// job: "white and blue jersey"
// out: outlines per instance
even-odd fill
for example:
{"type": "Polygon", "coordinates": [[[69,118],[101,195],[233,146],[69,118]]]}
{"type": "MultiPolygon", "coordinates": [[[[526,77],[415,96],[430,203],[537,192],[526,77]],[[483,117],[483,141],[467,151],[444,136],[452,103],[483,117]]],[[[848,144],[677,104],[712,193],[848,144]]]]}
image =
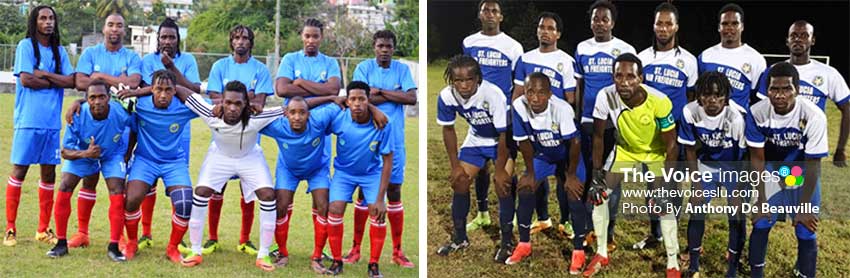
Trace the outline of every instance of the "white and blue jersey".
{"type": "Polygon", "coordinates": [[[687,91],[694,86],[698,78],[697,59],[689,52],[683,48],[679,47],[666,51],[655,51],[651,46],[637,54],[643,65],[644,83],[662,92],[671,100],[673,107],[673,115],[677,122],[681,121],[683,109],[688,102],[687,91]]]}
{"type": "Polygon", "coordinates": [[[108,50],[102,42],[96,45],[85,49],[82,53],[77,64],[76,72],[90,75],[95,72],[98,72],[118,77],[122,74],[129,76],[135,74],[141,75],[141,60],[138,54],[127,48],[122,46],[119,50],[113,52],[108,50]]]}
{"type": "Polygon", "coordinates": [[[716,168],[725,163],[741,160],[746,150],[745,122],[734,102],[730,102],[717,116],[708,116],[703,107],[696,101],[692,101],[683,108],[681,121],[678,125],[678,142],[684,145],[696,146],[699,142],[700,146],[697,152],[697,159],[703,164],[716,168]]]}
{"type": "Polygon", "coordinates": [[[342,110],[339,106],[335,105],[325,105],[311,110],[306,129],[303,133],[297,133],[291,129],[289,119],[285,117],[281,117],[262,129],[259,133],[275,139],[280,150],[277,163],[277,171],[285,170],[297,177],[305,178],[320,168],[328,168],[331,159],[322,151],[326,135],[330,133],[330,124],[342,110]]]}
{"type": "Polygon", "coordinates": [[[499,133],[507,131],[507,109],[505,96],[499,93],[500,89],[495,85],[483,79],[477,92],[468,99],[464,99],[449,86],[441,90],[438,100],[437,123],[442,126],[449,126],[454,125],[457,113],[461,115],[469,124],[467,135],[461,148],[494,147],[498,144],[499,133]]]}
{"type": "Polygon", "coordinates": [[[349,175],[367,175],[380,174],[383,166],[383,155],[387,155],[392,153],[392,139],[388,127],[391,128],[392,122],[390,122],[382,129],[375,128],[371,119],[365,123],[358,123],[353,120],[350,108],[338,114],[331,124],[331,132],[337,135],[337,155],[334,161],[334,168],[337,173],[344,172],[349,175]]]}
{"type": "MultiPolygon", "coordinates": [[[[818,106],[820,109],[825,111],[827,98],[840,106],[850,100],[850,90],[844,79],[836,69],[832,67],[815,60],[811,60],[810,63],[803,65],[794,65],[798,72],[800,81],[798,95],[803,96],[818,106]]],[[[768,82],[767,77],[767,70],[760,77],[758,96],[763,99],[767,97],[768,82]]]]}
{"type": "Polygon", "coordinates": [[[519,58],[524,52],[521,44],[503,32],[494,36],[489,36],[479,32],[466,37],[463,41],[462,49],[464,54],[472,57],[478,62],[481,68],[484,80],[491,82],[500,88],[505,97],[506,101],[511,101],[513,73],[519,58]]]}
{"type": "MultiPolygon", "coordinates": [[[[580,136],[574,121],[575,116],[571,106],[566,101],[555,98],[550,98],[546,109],[540,113],[533,112],[530,107],[525,96],[521,96],[513,101],[513,114],[512,137],[518,142],[529,140],[534,149],[534,158],[536,179],[541,180],[550,175],[554,174],[555,165],[566,161],[569,157],[569,145],[567,141],[580,136]]],[[[581,176],[581,180],[584,180],[584,170],[580,163],[576,174],[581,176]]]]}
{"type": "Polygon", "coordinates": [[[746,139],[748,147],[763,148],[765,153],[765,161],[803,161],[807,158],[822,158],[828,155],[828,143],[826,117],[823,111],[803,96],[797,96],[794,107],[789,113],[782,115],[776,113],[769,100],[762,100],[751,107],[750,113],[746,115],[746,139]]]}
{"type": "Polygon", "coordinates": [[[182,130],[187,127],[191,119],[198,117],[198,115],[185,106],[177,97],[173,98],[168,108],[161,109],[154,107],[153,96],[147,96],[139,97],[135,106],[134,121],[131,125],[132,130],[137,133],[138,141],[134,153],[137,159],[142,158],[155,163],[167,163],[180,162],[185,163],[180,138],[182,130]]]}
{"type": "MultiPolygon", "coordinates": [[[[174,65],[185,78],[191,83],[201,85],[196,59],[191,53],[181,52],[177,57],[172,58],[174,65]]],[[[152,77],[154,72],[165,69],[164,65],[162,64],[161,57],[162,54],[154,52],[144,56],[142,60],[142,79],[146,85],[152,85],[152,77]]],[[[187,161],[189,160],[189,149],[191,141],[191,128],[186,128],[183,132],[181,138],[187,161]]]]}
{"type": "Polygon", "coordinates": [[[20,76],[22,72],[33,74],[37,70],[54,73],[57,66],[63,75],[69,75],[74,72],[64,47],[59,47],[61,65],[56,65],[51,48],[37,43],[39,48],[40,58],[37,66],[31,37],[20,40],[16,48],[13,73],[16,79],[13,125],[15,129],[26,128],[60,130],[61,126],[60,116],[62,107],[64,92],[64,88],[53,87],[41,89],[34,89],[23,86],[20,76]]]}
{"type": "Polygon", "coordinates": [[[597,94],[604,88],[613,84],[613,67],[615,59],[620,55],[624,53],[636,53],[635,49],[627,43],[615,37],[606,42],[598,42],[593,38],[588,39],[579,43],[576,49],[575,77],[584,79],[582,111],[582,123],[593,123],[593,111],[597,94]]]}
{"type": "Polygon", "coordinates": [[[252,56],[244,63],[237,63],[231,55],[215,62],[210,70],[206,89],[208,94],[211,92],[223,93],[226,84],[232,81],[239,81],[245,85],[248,91],[257,94],[273,95],[274,91],[269,71],[263,63],[257,60],[252,56]]]}
{"type": "Polygon", "coordinates": [[[542,52],[537,48],[522,55],[517,63],[514,74],[514,83],[523,87],[527,76],[535,72],[540,72],[549,77],[551,90],[554,95],[561,99],[566,100],[565,93],[575,91],[576,82],[575,77],[575,60],[568,54],[559,49],[555,51],[547,53],[542,52]]]}
{"type": "Polygon", "coordinates": [[[700,74],[709,71],[715,71],[725,74],[732,88],[730,99],[736,103],[742,109],[741,113],[748,113],[750,106],[750,102],[751,92],[757,89],[759,76],[766,70],[766,62],[763,56],[757,51],[745,43],[735,49],[724,48],[720,43],[703,51],[698,58],[698,70],[700,74]]]}
{"type": "MultiPolygon", "coordinates": [[[[384,68],[380,67],[375,59],[369,59],[358,64],[354,72],[353,80],[367,83],[371,87],[378,88],[385,90],[401,91],[406,93],[410,90],[416,89],[417,87],[413,79],[408,66],[395,60],[391,60],[389,68],[384,68]]],[[[390,133],[393,138],[393,173],[390,182],[394,184],[399,184],[403,183],[404,177],[404,169],[406,165],[405,130],[405,120],[404,105],[396,102],[387,101],[377,105],[380,110],[385,113],[393,124],[390,133]]]]}

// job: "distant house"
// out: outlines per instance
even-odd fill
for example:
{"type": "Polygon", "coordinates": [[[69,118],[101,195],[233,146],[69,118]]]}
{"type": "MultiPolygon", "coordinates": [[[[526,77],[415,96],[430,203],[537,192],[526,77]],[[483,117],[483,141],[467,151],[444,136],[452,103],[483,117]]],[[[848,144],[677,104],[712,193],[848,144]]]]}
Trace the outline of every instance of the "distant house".
{"type": "Polygon", "coordinates": [[[192,17],[194,14],[192,8],[193,0],[137,0],[138,5],[142,8],[143,12],[148,13],[153,10],[153,4],[158,1],[160,1],[164,4],[165,8],[166,16],[171,18],[175,18],[182,19],[192,17]]]}
{"type": "MultiPolygon", "coordinates": [[[[158,25],[141,26],[133,25],[129,25],[131,42],[129,47],[141,55],[143,55],[157,51],[157,35],[158,25]]],[[[184,42],[187,35],[187,28],[181,26],[178,32],[181,38],[184,42]]]]}

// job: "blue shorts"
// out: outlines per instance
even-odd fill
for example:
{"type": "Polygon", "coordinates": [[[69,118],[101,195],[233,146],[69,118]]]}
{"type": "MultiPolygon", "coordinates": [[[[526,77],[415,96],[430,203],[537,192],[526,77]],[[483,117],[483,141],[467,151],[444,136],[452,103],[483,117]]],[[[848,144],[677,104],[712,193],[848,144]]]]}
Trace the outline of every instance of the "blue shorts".
{"type": "MultiPolygon", "coordinates": [[[[536,158],[533,160],[535,172],[535,180],[539,182],[546,180],[546,177],[555,175],[560,170],[563,174],[566,169],[567,165],[566,160],[562,161],[565,163],[553,163],[540,159],[536,158]]],[[[586,177],[585,170],[583,165],[581,156],[579,156],[580,161],[576,171],[576,175],[580,182],[584,183],[586,181],[586,177]]]]}
{"type": "Polygon", "coordinates": [[[305,180],[308,182],[307,194],[317,189],[329,189],[330,187],[331,179],[328,166],[323,165],[311,173],[311,174],[303,176],[297,176],[292,174],[284,165],[278,164],[275,173],[275,190],[286,190],[294,192],[297,190],[300,181],[305,180]]]}
{"type": "Polygon", "coordinates": [[[380,187],[381,173],[379,172],[375,174],[353,176],[341,171],[337,170],[334,175],[332,181],[329,194],[329,202],[340,201],[351,203],[355,189],[359,186],[364,195],[366,204],[374,204],[377,200],[380,187]]]}
{"type": "Polygon", "coordinates": [[[180,140],[181,140],[181,148],[183,149],[184,159],[187,163],[187,165],[190,160],[190,159],[191,138],[184,133],[180,140]]]}
{"type": "Polygon", "coordinates": [[[72,174],[82,178],[102,172],[104,179],[113,178],[117,178],[124,179],[126,175],[126,164],[125,166],[123,155],[115,155],[109,158],[95,159],[88,159],[86,158],[74,160],[64,160],[62,167],[62,172],[72,174]]]}
{"type": "MultiPolygon", "coordinates": [[[[743,203],[742,193],[748,189],[749,185],[739,187],[738,183],[729,181],[720,182],[721,179],[720,172],[711,172],[712,178],[712,182],[705,182],[701,183],[703,190],[716,191],[719,185],[724,187],[727,192],[727,204],[731,204],[732,198],[741,198],[743,203]],[[733,193],[734,192],[740,192],[738,193],[733,193]]],[[[709,203],[714,198],[710,195],[704,197],[705,203],[709,203]]]]}
{"type": "Polygon", "coordinates": [[[489,147],[460,147],[459,160],[473,165],[479,168],[483,168],[487,160],[496,160],[496,146],[489,147]]]}
{"type": "Polygon", "coordinates": [[[45,165],[57,165],[61,163],[60,154],[60,130],[48,129],[21,128],[14,129],[10,159],[11,164],[16,165],[47,164],[45,165]]]}
{"type": "Polygon", "coordinates": [[[400,148],[393,149],[393,165],[390,179],[390,183],[399,185],[403,184],[404,180],[404,175],[406,163],[406,151],[404,147],[400,148]]]}
{"type": "MultiPolygon", "coordinates": [[[[803,192],[802,186],[791,189],[783,189],[768,197],[767,202],[770,206],[798,206],[803,192]]],[[[816,239],[816,233],[811,231],[810,231],[801,224],[795,224],[795,234],[798,239],[807,240],[811,240],[816,239]]],[[[779,214],[771,212],[769,220],[761,219],[754,224],[754,228],[762,229],[771,228],[777,221],[779,214]]],[[[811,201],[812,206],[820,206],[820,181],[819,179],[815,189],[812,194],[811,201]]],[[[790,218],[794,220],[795,214],[789,213],[790,218]]]]}
{"type": "Polygon", "coordinates": [[[146,183],[149,185],[153,185],[157,178],[161,178],[166,188],[173,186],[191,186],[192,184],[188,169],[188,165],[184,160],[168,163],[158,163],[136,156],[129,171],[128,181],[138,180],[146,183]]]}

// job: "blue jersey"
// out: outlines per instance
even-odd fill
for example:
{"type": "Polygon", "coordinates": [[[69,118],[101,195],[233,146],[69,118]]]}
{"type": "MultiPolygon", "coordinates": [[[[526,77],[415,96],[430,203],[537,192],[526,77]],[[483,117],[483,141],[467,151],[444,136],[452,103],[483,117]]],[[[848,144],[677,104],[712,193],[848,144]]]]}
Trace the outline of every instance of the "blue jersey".
{"type": "Polygon", "coordinates": [[[551,163],[556,163],[568,159],[569,149],[566,141],[579,136],[574,120],[574,113],[571,107],[566,101],[555,98],[550,98],[547,109],[540,113],[533,113],[524,95],[513,101],[513,120],[512,137],[518,142],[529,140],[534,149],[535,158],[551,163]]]}
{"type": "Polygon", "coordinates": [[[60,130],[61,126],[60,116],[62,108],[64,92],[64,88],[55,88],[33,89],[23,86],[19,75],[24,72],[31,74],[38,70],[54,73],[57,66],[61,68],[61,74],[68,75],[74,73],[64,47],[59,47],[61,65],[56,65],[51,48],[38,44],[40,59],[37,66],[31,38],[26,38],[18,42],[15,53],[14,70],[14,76],[16,76],[15,103],[13,122],[14,128],[31,128],[60,130]]]}
{"type": "Polygon", "coordinates": [[[682,113],[683,117],[678,125],[678,142],[684,145],[695,146],[700,143],[697,153],[697,158],[701,163],[715,166],[720,166],[711,162],[724,162],[741,161],[746,150],[745,127],[744,119],[735,104],[731,102],[717,116],[710,116],[706,114],[704,109],[696,100],[685,105],[682,113]]]}
{"type": "Polygon", "coordinates": [[[777,114],[769,100],[762,100],[752,106],[750,112],[746,116],[746,138],[748,147],[763,148],[765,155],[765,161],[803,161],[807,158],[820,158],[828,156],[828,142],[826,117],[823,111],[803,96],[797,96],[793,109],[784,115],[777,114]]]}
{"type": "Polygon", "coordinates": [[[260,131],[260,134],[268,136],[276,140],[279,148],[278,165],[284,165],[293,175],[302,177],[311,173],[320,168],[326,168],[329,166],[330,158],[323,150],[327,136],[330,132],[330,124],[342,110],[339,106],[335,104],[325,105],[310,111],[310,116],[307,122],[307,127],[305,131],[301,133],[294,132],[290,127],[289,119],[285,117],[281,117],[270,124],[260,131]]]}
{"type": "Polygon", "coordinates": [[[680,47],[665,51],[655,51],[651,46],[637,54],[643,65],[644,83],[662,92],[670,99],[673,106],[673,116],[678,123],[682,118],[682,113],[683,109],[688,102],[687,92],[689,88],[694,86],[698,77],[697,61],[695,57],[685,49],[680,47]]]}
{"type": "Polygon", "coordinates": [[[571,56],[559,49],[552,52],[544,53],[538,48],[523,54],[519,59],[516,66],[514,83],[523,87],[527,76],[535,72],[540,72],[549,77],[551,90],[556,97],[566,100],[565,93],[575,91],[576,82],[575,77],[575,61],[571,56]]]}
{"type": "Polygon", "coordinates": [[[441,126],[453,126],[458,113],[466,120],[470,126],[462,147],[492,147],[498,144],[499,133],[507,131],[507,107],[504,95],[498,93],[501,89],[487,81],[482,81],[477,92],[468,99],[464,99],[450,86],[445,87],[438,96],[437,113],[437,123],[441,126]]]}
{"type": "Polygon", "coordinates": [[[257,94],[273,95],[274,91],[269,71],[264,64],[251,56],[246,63],[237,63],[231,55],[216,61],[213,65],[210,71],[206,89],[208,94],[211,92],[223,93],[226,84],[231,81],[239,81],[245,85],[248,91],[257,94]]]}
{"type": "MultiPolygon", "coordinates": [[[[197,63],[195,58],[191,53],[181,52],[176,58],[172,58],[174,65],[183,76],[191,83],[200,84],[201,82],[199,76],[197,63]]],[[[155,53],[150,53],[144,56],[142,60],[142,69],[141,71],[142,79],[147,85],[152,85],[152,76],[155,71],[166,69],[165,68],[161,60],[161,54],[155,53]]]]}
{"type": "Polygon", "coordinates": [[[135,74],[141,74],[141,61],[138,54],[124,47],[114,52],[107,50],[105,44],[101,43],[85,49],[81,55],[77,64],[76,72],[90,75],[95,72],[98,72],[118,77],[122,74],[129,76],[135,74]]]}
{"type": "Polygon", "coordinates": [[[320,52],[315,56],[307,56],[302,49],[301,51],[287,53],[283,57],[277,73],[277,78],[285,77],[291,80],[302,79],[313,82],[320,83],[326,83],[330,78],[335,77],[341,79],[341,73],[339,65],[335,59],[320,52]]]}
{"type": "Polygon", "coordinates": [[[135,155],[156,163],[170,163],[177,162],[184,159],[183,150],[180,142],[181,132],[187,125],[191,119],[198,117],[198,115],[185,106],[177,97],[173,97],[171,103],[168,108],[162,109],[156,108],[153,103],[153,97],[150,95],[139,97],[135,106],[134,121],[130,126],[134,132],[137,132],[137,144],[134,153],[135,155]]]}
{"type": "MultiPolygon", "coordinates": [[[[844,79],[836,69],[830,66],[815,60],[811,60],[810,63],[803,65],[794,65],[799,74],[799,90],[798,94],[805,97],[814,103],[820,108],[825,111],[827,99],[832,101],[839,106],[850,100],[850,89],[844,79]]],[[[761,74],[759,85],[758,98],[766,99],[768,86],[767,81],[768,70],[761,74]]]]}
{"type": "Polygon", "coordinates": [[[351,114],[351,110],[347,109],[335,118],[331,125],[331,132],[337,135],[337,145],[336,149],[337,155],[334,161],[334,170],[344,172],[349,175],[363,175],[376,174],[382,172],[383,160],[382,156],[392,153],[392,138],[389,133],[392,123],[388,123],[383,129],[376,129],[371,119],[365,123],[361,124],[354,121],[351,114]]]}
{"type": "Polygon", "coordinates": [[[81,106],[79,114],[73,116],[73,123],[66,126],[66,130],[64,134],[63,149],[80,150],[87,150],[90,143],[91,137],[95,137],[95,144],[101,148],[101,158],[109,158],[118,155],[123,156],[126,151],[127,146],[122,135],[125,129],[131,121],[131,117],[120,104],[114,101],[109,101],[109,113],[106,119],[100,120],[96,120],[92,117],[89,104],[85,103],[81,106]]]}
{"type": "Polygon", "coordinates": [[[716,71],[726,75],[732,87],[731,98],[739,107],[743,108],[742,113],[747,113],[750,106],[750,102],[751,92],[757,89],[758,78],[766,68],[766,62],[763,56],[756,50],[745,44],[733,49],[724,48],[720,43],[703,51],[698,60],[698,71],[701,74],[707,71],[716,71]]]}
{"type": "Polygon", "coordinates": [[[518,42],[503,32],[494,36],[489,36],[479,32],[466,37],[463,41],[463,54],[473,57],[479,63],[483,75],[483,79],[492,83],[499,87],[504,94],[507,102],[511,100],[512,88],[513,72],[520,57],[523,53],[523,48],[518,42]]]}
{"type": "Polygon", "coordinates": [[[593,37],[578,44],[575,56],[575,77],[584,79],[582,111],[582,123],[593,123],[593,112],[597,94],[604,88],[613,84],[613,68],[614,60],[620,55],[624,53],[635,53],[635,49],[627,43],[617,38],[613,38],[609,41],[605,42],[597,42],[593,37]]]}
{"type": "MultiPolygon", "coordinates": [[[[389,68],[383,68],[378,65],[376,59],[369,59],[358,64],[354,72],[353,80],[365,82],[371,87],[379,88],[385,90],[390,90],[406,92],[417,88],[414,82],[408,66],[395,60],[391,61],[389,68]]],[[[393,127],[390,131],[395,146],[393,148],[397,156],[400,151],[404,150],[405,144],[405,131],[404,133],[405,122],[404,105],[391,101],[387,101],[376,106],[393,122],[393,127]]]]}

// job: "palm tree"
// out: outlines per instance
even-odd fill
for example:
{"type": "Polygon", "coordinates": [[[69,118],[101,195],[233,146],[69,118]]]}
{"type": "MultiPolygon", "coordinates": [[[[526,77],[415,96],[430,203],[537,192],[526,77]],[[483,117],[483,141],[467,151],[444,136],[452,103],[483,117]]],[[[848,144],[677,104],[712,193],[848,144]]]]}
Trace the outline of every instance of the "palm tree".
{"type": "Polygon", "coordinates": [[[98,0],[97,3],[96,15],[100,18],[105,18],[111,14],[116,13],[120,14],[125,17],[129,16],[132,10],[132,5],[131,0],[98,0]]]}

